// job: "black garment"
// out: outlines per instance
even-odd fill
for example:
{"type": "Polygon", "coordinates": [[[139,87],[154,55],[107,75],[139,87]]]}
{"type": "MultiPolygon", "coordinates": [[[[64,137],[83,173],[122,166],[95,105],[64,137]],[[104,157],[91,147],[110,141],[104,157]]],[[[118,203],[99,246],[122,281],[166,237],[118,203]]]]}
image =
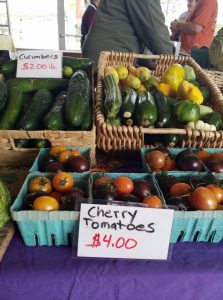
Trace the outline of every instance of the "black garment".
{"type": "Polygon", "coordinates": [[[96,10],[97,9],[96,5],[92,4],[90,4],[85,11],[83,17],[82,16],[81,31],[81,49],[83,45],[83,44],[88,33],[95,16],[96,10]]]}

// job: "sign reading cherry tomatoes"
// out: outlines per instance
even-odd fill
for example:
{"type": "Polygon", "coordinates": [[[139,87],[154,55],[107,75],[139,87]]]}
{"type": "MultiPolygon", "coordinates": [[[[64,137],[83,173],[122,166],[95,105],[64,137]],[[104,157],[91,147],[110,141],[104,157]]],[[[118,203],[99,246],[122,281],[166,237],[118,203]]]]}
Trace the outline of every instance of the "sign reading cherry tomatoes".
{"type": "Polygon", "coordinates": [[[90,204],[82,204],[81,207],[79,232],[78,249],[77,255],[81,257],[91,257],[141,259],[153,259],[166,260],[168,257],[169,244],[173,218],[174,211],[167,209],[156,209],[137,207],[117,206],[90,204]]]}

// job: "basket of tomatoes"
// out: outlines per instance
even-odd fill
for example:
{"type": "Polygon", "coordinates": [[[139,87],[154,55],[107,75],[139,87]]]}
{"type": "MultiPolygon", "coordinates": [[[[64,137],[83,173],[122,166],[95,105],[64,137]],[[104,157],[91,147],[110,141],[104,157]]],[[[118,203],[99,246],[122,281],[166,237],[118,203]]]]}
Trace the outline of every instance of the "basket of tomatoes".
{"type": "Polygon", "coordinates": [[[42,148],[36,158],[32,166],[29,171],[34,172],[38,171],[41,172],[53,173],[66,171],[71,172],[81,173],[90,171],[91,165],[90,148],[69,148],[62,146],[58,145],[51,148],[42,148]]]}
{"type": "Polygon", "coordinates": [[[90,175],[86,173],[81,174],[75,173],[59,172],[55,174],[49,173],[45,173],[33,172],[28,175],[18,195],[10,209],[13,220],[17,222],[20,231],[24,241],[27,246],[38,246],[46,245],[50,246],[55,245],[68,245],[72,239],[77,242],[77,237],[79,222],[79,216],[80,204],[89,202],[90,196],[90,175]]]}
{"type": "Polygon", "coordinates": [[[165,205],[162,196],[155,180],[153,176],[149,174],[139,173],[92,173],[92,199],[93,203],[100,204],[107,204],[111,205],[113,204],[120,205],[135,206],[139,206],[153,208],[165,208],[165,205]]]}
{"type": "Polygon", "coordinates": [[[196,153],[196,151],[193,152],[192,149],[172,148],[167,148],[163,146],[159,146],[155,148],[142,148],[140,152],[141,152],[142,165],[145,172],[164,172],[181,171],[186,172],[184,171],[195,172],[203,172],[207,171],[207,167],[205,165],[203,160],[196,153]]]}
{"type": "Polygon", "coordinates": [[[173,172],[169,173],[155,173],[154,175],[167,206],[175,207],[175,210],[171,238],[171,242],[187,241],[192,242],[220,242],[223,237],[223,190],[221,186],[221,182],[209,172],[196,174],[193,172],[173,172]]]}

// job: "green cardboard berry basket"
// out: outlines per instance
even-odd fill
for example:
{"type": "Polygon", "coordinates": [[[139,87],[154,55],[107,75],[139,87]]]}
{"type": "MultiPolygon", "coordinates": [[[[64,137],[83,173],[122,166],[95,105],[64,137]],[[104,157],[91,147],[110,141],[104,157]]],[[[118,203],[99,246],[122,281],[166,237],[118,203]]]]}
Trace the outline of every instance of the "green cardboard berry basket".
{"type": "MultiPolygon", "coordinates": [[[[50,153],[51,148],[41,148],[39,152],[34,161],[33,164],[29,170],[29,172],[40,172],[39,169],[38,163],[39,159],[43,157],[45,155],[50,153]]],[[[90,168],[91,166],[91,150],[90,148],[80,147],[75,147],[77,148],[71,147],[66,148],[69,150],[74,150],[72,149],[79,150],[82,156],[83,155],[90,163],[90,168]]]]}
{"type": "MultiPolygon", "coordinates": [[[[221,241],[223,237],[223,211],[219,210],[211,211],[204,211],[199,210],[195,211],[174,211],[174,218],[172,227],[171,240],[170,238],[171,243],[182,242],[208,242],[217,243],[221,241]]],[[[183,181],[188,179],[196,175],[194,172],[172,172],[168,174],[175,176],[183,181]]],[[[200,178],[205,180],[210,183],[216,183],[216,178],[209,172],[199,174],[200,178]]],[[[154,176],[157,181],[159,187],[159,179],[160,173],[156,173],[154,176]]],[[[165,198],[160,188],[160,191],[164,200],[165,198]]],[[[219,174],[219,175],[223,180],[223,175],[219,174]]]]}
{"type": "MultiPolygon", "coordinates": [[[[41,246],[46,245],[50,246],[54,245],[58,246],[63,245],[68,245],[72,240],[77,241],[78,236],[79,218],[79,211],[45,211],[25,210],[21,210],[22,208],[23,200],[28,190],[28,184],[31,179],[37,176],[45,176],[51,179],[53,175],[49,173],[45,173],[33,172],[28,175],[18,195],[10,209],[13,220],[16,221],[24,242],[28,246],[41,246]]],[[[90,174],[83,174],[71,173],[75,181],[75,186],[78,187],[83,188],[87,195],[87,201],[90,201],[90,174]]]]}

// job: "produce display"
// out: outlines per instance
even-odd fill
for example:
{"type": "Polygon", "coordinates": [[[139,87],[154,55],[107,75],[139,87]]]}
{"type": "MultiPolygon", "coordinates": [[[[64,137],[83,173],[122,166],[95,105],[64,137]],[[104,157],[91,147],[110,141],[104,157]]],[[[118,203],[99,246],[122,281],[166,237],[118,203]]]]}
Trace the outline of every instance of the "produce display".
{"type": "MultiPolygon", "coordinates": [[[[39,79],[15,78],[17,63],[16,59],[3,63],[0,67],[0,73],[3,74],[5,80],[0,80],[0,112],[1,116],[0,123],[0,129],[11,130],[9,129],[22,130],[89,130],[92,128],[93,116],[93,112],[91,94],[91,77],[92,63],[89,59],[68,57],[63,56],[63,79],[39,79]]],[[[18,140],[15,142],[17,147],[28,147],[29,140],[18,140]]]]}
{"type": "Polygon", "coordinates": [[[183,128],[188,127],[193,129],[209,131],[214,131],[222,129],[223,123],[223,117],[221,113],[214,111],[211,102],[211,95],[207,88],[199,82],[192,67],[188,65],[181,65],[176,63],[169,66],[165,72],[158,77],[153,76],[151,70],[145,67],[125,66],[121,65],[117,66],[109,66],[105,67],[104,72],[105,98],[104,96],[104,112],[107,123],[113,125],[134,125],[152,128],[183,128]]]}
{"type": "Polygon", "coordinates": [[[80,150],[76,149],[70,149],[70,150],[63,146],[54,146],[50,149],[44,154],[38,157],[38,170],[34,171],[49,172],[55,173],[60,171],[75,172],[80,173],[90,171],[90,164],[89,157],[87,157],[80,152],[80,150]]]}

